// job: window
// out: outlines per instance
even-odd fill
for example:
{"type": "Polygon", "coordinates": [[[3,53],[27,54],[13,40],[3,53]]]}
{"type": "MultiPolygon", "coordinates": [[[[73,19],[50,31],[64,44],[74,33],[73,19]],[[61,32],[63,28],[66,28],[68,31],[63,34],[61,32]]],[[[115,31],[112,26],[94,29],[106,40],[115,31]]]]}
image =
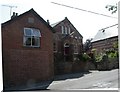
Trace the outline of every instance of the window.
{"type": "Polygon", "coordinates": [[[57,52],[57,44],[55,43],[53,43],[53,48],[54,52],[57,52]]]}
{"type": "Polygon", "coordinates": [[[65,34],[64,26],[61,26],[62,34],[65,34]]]}
{"type": "Polygon", "coordinates": [[[31,47],[40,47],[40,36],[41,38],[40,30],[39,29],[31,28],[24,28],[24,46],[31,47]]]}
{"type": "Polygon", "coordinates": [[[30,17],[28,19],[28,23],[34,23],[34,18],[30,17]]]}
{"type": "Polygon", "coordinates": [[[69,26],[69,29],[68,28],[69,32],[69,35],[71,33],[70,29],[71,30],[69,26]]]}
{"type": "Polygon", "coordinates": [[[61,26],[62,34],[70,34],[70,26],[69,28],[66,26],[61,26]]]}
{"type": "Polygon", "coordinates": [[[68,31],[66,25],[65,28],[65,34],[68,34],[68,31]]]}
{"type": "Polygon", "coordinates": [[[69,45],[70,44],[66,43],[64,45],[64,55],[69,55],[69,49],[70,51],[69,46],[69,45]]]}
{"type": "Polygon", "coordinates": [[[78,47],[76,43],[74,46],[74,54],[78,54],[78,47]]]}

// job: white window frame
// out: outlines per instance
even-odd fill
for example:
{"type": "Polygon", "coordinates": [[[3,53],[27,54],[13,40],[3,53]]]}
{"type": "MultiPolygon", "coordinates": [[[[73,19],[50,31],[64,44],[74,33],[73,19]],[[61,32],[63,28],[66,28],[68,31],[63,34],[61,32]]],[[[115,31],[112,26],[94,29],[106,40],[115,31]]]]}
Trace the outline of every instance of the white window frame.
{"type": "Polygon", "coordinates": [[[24,32],[23,41],[23,45],[26,47],[40,47],[40,40],[41,34],[39,29],[31,28],[24,28],[24,32]],[[38,44],[37,45],[33,45],[32,39],[34,38],[36,40],[38,40],[38,44]],[[27,40],[26,39],[27,37],[30,38],[30,42],[31,40],[30,45],[27,45],[26,42],[27,40]],[[31,35],[27,35],[26,32],[26,30],[30,30],[31,31],[31,35]],[[35,32],[39,32],[37,33],[35,35],[35,32]]]}
{"type": "Polygon", "coordinates": [[[68,31],[66,25],[65,28],[65,34],[68,34],[68,31]]]}
{"type": "Polygon", "coordinates": [[[61,26],[62,34],[64,34],[64,26],[61,26]]]}
{"type": "Polygon", "coordinates": [[[71,32],[71,30],[69,26],[68,31],[69,29],[69,35],[71,32]]]}

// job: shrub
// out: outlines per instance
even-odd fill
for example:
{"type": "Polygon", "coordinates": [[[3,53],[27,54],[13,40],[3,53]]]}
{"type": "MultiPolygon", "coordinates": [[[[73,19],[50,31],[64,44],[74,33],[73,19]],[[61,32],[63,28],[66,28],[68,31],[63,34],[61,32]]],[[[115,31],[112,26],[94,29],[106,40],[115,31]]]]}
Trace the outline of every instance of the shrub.
{"type": "Polygon", "coordinates": [[[116,51],[114,52],[112,52],[108,53],[108,56],[110,59],[117,58],[117,56],[118,56],[116,51]]]}
{"type": "Polygon", "coordinates": [[[99,53],[101,54],[95,55],[95,62],[102,62],[107,60],[108,59],[107,56],[108,58],[107,54],[103,53],[99,53]]]}
{"type": "Polygon", "coordinates": [[[96,51],[96,49],[92,49],[91,52],[95,53],[96,51]]]}
{"type": "Polygon", "coordinates": [[[101,62],[102,61],[102,57],[104,56],[101,55],[96,55],[95,58],[96,63],[97,62],[101,62]]]}
{"type": "Polygon", "coordinates": [[[108,61],[108,59],[114,59],[118,57],[118,51],[112,50],[106,50],[108,51],[95,55],[95,62],[103,62],[101,61],[105,62],[103,61],[108,61]]]}
{"type": "Polygon", "coordinates": [[[80,55],[79,54],[79,59],[86,62],[86,61],[90,60],[90,56],[85,53],[84,53],[80,55]]]}

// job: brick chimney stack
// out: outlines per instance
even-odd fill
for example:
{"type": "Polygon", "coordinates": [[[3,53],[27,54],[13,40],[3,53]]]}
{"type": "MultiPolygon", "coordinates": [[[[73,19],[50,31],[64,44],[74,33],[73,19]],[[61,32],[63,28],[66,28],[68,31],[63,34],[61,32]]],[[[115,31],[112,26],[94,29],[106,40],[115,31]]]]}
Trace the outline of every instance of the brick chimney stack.
{"type": "Polygon", "coordinates": [[[47,23],[50,25],[49,19],[48,21],[47,19],[47,23]]]}
{"type": "Polygon", "coordinates": [[[12,14],[11,18],[12,19],[18,16],[18,13],[13,12],[13,16],[12,14]]]}

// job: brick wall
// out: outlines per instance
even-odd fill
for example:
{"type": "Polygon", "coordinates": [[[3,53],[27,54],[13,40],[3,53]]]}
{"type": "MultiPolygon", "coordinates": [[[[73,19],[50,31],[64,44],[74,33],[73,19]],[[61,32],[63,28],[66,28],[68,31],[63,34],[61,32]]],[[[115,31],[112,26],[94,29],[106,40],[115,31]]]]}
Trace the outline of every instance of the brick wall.
{"type": "Polygon", "coordinates": [[[92,42],[92,49],[95,49],[99,52],[101,52],[105,49],[112,49],[114,45],[114,42],[115,44],[118,40],[118,36],[114,36],[116,37],[113,37],[106,39],[94,42],[92,42]]]}
{"type": "Polygon", "coordinates": [[[3,25],[2,26],[2,42],[3,68],[4,82],[4,86],[8,87],[12,86],[21,85],[28,85],[26,84],[30,81],[28,80],[34,80],[36,84],[36,82],[38,82],[52,79],[54,74],[53,63],[53,34],[49,28],[38,19],[33,13],[29,12],[25,14],[24,14],[18,18],[3,25]],[[23,44],[23,37],[24,27],[30,27],[39,29],[41,33],[40,43],[40,47],[38,48],[24,47],[23,44]],[[32,18],[34,19],[34,23],[30,23],[28,22],[28,18],[32,18]]]}
{"type": "MultiPolygon", "coordinates": [[[[62,53],[63,55],[64,53],[64,45],[66,42],[66,41],[71,45],[76,45],[77,44],[78,53],[82,53],[83,45],[83,38],[82,37],[70,22],[66,17],[63,21],[62,21],[57,25],[53,27],[54,29],[55,31],[56,29],[56,33],[53,35],[57,35],[55,36],[54,37],[55,40],[55,37],[58,37],[59,39],[53,41],[57,41],[55,42],[57,46],[57,51],[62,53]],[[62,34],[62,30],[61,26],[67,27],[68,28],[69,26],[70,30],[70,33],[74,32],[74,33],[71,37],[68,33],[67,37],[66,34],[62,34]],[[59,44],[60,43],[62,44],[59,44]]],[[[74,48],[71,49],[74,51],[74,48]]]]}

